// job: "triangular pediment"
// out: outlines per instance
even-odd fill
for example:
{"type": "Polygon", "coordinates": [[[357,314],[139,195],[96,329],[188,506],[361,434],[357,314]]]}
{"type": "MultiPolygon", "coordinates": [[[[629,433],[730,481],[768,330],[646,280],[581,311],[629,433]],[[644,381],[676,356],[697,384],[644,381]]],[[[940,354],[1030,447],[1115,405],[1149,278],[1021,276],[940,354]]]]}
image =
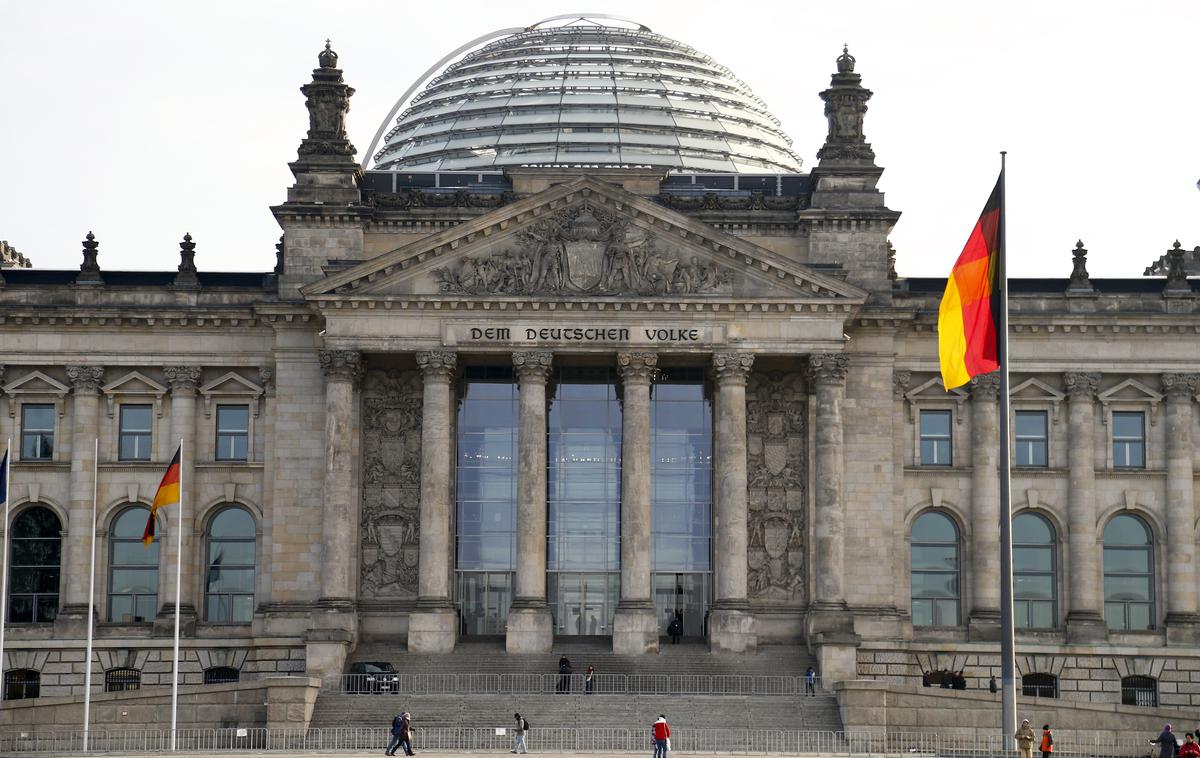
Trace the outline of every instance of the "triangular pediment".
{"type": "Polygon", "coordinates": [[[25,394],[30,395],[54,395],[61,398],[71,391],[69,387],[38,370],[35,370],[23,377],[4,386],[3,390],[6,394],[13,395],[25,394]]]}
{"type": "Polygon", "coordinates": [[[456,226],[408,244],[304,287],[303,293],[314,301],[375,299],[572,301],[590,298],[649,300],[774,301],[824,307],[854,308],[866,301],[866,291],[607,183],[586,177],[560,184],[456,226]]]}
{"type": "MultiPolygon", "coordinates": [[[[219,402],[223,399],[232,398],[240,398],[257,401],[265,392],[265,388],[235,372],[227,372],[200,387],[198,391],[204,400],[204,413],[206,417],[211,416],[213,400],[219,402]]],[[[259,414],[259,402],[253,402],[251,407],[255,417],[259,414]]]]}
{"type": "Polygon", "coordinates": [[[138,371],[132,371],[103,386],[100,390],[107,395],[153,395],[161,397],[167,392],[167,387],[151,379],[138,371]]]}

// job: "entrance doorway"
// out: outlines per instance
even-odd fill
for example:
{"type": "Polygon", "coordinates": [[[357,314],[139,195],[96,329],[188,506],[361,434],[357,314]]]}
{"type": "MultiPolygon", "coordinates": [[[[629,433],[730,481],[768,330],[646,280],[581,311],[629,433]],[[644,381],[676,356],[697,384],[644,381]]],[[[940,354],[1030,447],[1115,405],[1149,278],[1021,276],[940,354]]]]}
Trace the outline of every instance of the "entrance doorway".
{"type": "Polygon", "coordinates": [[[467,636],[503,635],[506,631],[507,614],[512,600],[512,574],[507,572],[460,572],[458,592],[460,619],[460,635],[467,636]]]}
{"type": "Polygon", "coordinates": [[[679,613],[683,621],[683,636],[691,638],[704,638],[707,631],[705,627],[710,595],[710,573],[655,573],[654,578],[654,600],[660,636],[666,636],[668,624],[679,613]]]}
{"type": "Polygon", "coordinates": [[[574,573],[556,572],[548,574],[548,592],[552,606],[555,634],[567,636],[611,636],[613,616],[619,593],[620,575],[616,573],[574,573]]]}

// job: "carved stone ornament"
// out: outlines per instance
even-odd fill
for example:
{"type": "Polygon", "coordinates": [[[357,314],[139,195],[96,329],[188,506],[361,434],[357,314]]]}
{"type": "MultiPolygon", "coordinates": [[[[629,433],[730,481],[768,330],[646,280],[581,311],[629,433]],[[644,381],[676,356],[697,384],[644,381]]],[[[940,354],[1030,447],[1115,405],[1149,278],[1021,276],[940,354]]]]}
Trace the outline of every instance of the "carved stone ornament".
{"type": "Polygon", "coordinates": [[[419,371],[372,371],[365,374],[362,395],[363,458],[360,545],[360,594],[361,598],[416,599],[417,589],[420,524],[419,519],[423,382],[419,371]]]}
{"type": "Polygon", "coordinates": [[[755,372],[750,377],[747,390],[748,555],[748,593],[754,599],[791,604],[804,603],[806,586],[805,537],[806,533],[807,409],[803,377],[800,372],[755,372]]]}
{"type": "Polygon", "coordinates": [[[842,55],[837,60],[838,72],[833,75],[830,87],[819,94],[825,102],[824,111],[828,121],[828,132],[826,142],[817,154],[819,160],[863,162],[873,163],[875,155],[870,145],[866,143],[863,124],[868,102],[873,93],[861,85],[861,76],[854,72],[854,59],[844,46],[842,55]]]}
{"type": "Polygon", "coordinates": [[[97,394],[103,382],[104,367],[83,365],[69,365],[65,367],[68,381],[72,386],[75,394],[97,394]]]}
{"type": "Polygon", "coordinates": [[[414,354],[418,366],[426,378],[437,377],[448,379],[452,377],[456,369],[457,363],[457,353],[450,351],[425,351],[414,354]]]}
{"type": "Polygon", "coordinates": [[[515,373],[519,379],[540,379],[544,381],[548,378],[552,367],[553,353],[548,351],[519,351],[513,353],[512,358],[515,373]]]}
{"type": "Polygon", "coordinates": [[[638,352],[634,353],[618,353],[618,368],[623,382],[650,382],[657,373],[657,366],[658,354],[649,352],[638,352]]]}
{"type": "Polygon", "coordinates": [[[263,388],[264,392],[269,392],[272,384],[274,371],[271,367],[261,367],[258,369],[259,383],[263,388]]]}
{"type": "Polygon", "coordinates": [[[727,196],[712,192],[707,192],[702,195],[678,195],[668,192],[660,193],[655,200],[670,209],[687,212],[702,211],[786,211],[805,210],[810,206],[811,196],[782,196],[768,195],[759,191],[754,191],[748,196],[727,196]]]}
{"type": "Polygon", "coordinates": [[[1185,252],[1182,248],[1180,242],[1176,240],[1172,248],[1166,254],[1167,265],[1165,291],[1191,291],[1187,276],[1185,264],[1185,252]]]}
{"type": "Polygon", "coordinates": [[[718,384],[731,383],[745,383],[750,375],[754,360],[754,355],[750,353],[736,352],[713,353],[713,369],[718,384]]]}
{"type": "Polygon", "coordinates": [[[694,257],[687,261],[659,249],[653,237],[629,221],[585,203],[561,211],[516,234],[517,247],[478,258],[466,258],[432,272],[442,293],[477,295],[563,295],[596,294],[620,295],[731,294],[730,272],[694,257]]]}
{"type": "Polygon", "coordinates": [[[276,261],[273,273],[281,276],[285,271],[285,252],[284,235],[281,235],[278,242],[275,244],[276,254],[276,261]]]}
{"type": "Polygon", "coordinates": [[[818,353],[809,355],[808,362],[809,378],[814,385],[831,384],[839,384],[844,383],[848,369],[848,356],[843,353],[818,353]]]}
{"type": "Polygon", "coordinates": [[[349,101],[355,90],[344,83],[341,70],[336,67],[337,57],[327,42],[325,50],[319,54],[320,67],[313,71],[313,80],[300,89],[305,96],[310,122],[308,133],[298,149],[299,157],[328,156],[347,157],[355,154],[355,148],[347,139],[346,118],[350,105],[349,101]]]}
{"type": "Polygon", "coordinates": [[[459,189],[429,189],[416,188],[397,192],[363,191],[363,201],[365,205],[383,210],[406,210],[426,208],[475,208],[488,209],[501,207],[515,201],[517,197],[515,193],[507,190],[493,193],[477,193],[459,189]]]}
{"type": "Polygon", "coordinates": [[[896,398],[902,400],[905,396],[911,384],[912,372],[906,369],[896,369],[893,373],[893,390],[896,398]]]}
{"type": "Polygon", "coordinates": [[[163,370],[166,381],[172,393],[194,393],[200,382],[201,376],[201,368],[194,366],[165,366],[163,370]]]}
{"type": "Polygon", "coordinates": [[[972,377],[970,381],[970,392],[972,399],[987,403],[992,403],[996,402],[999,396],[1000,384],[1000,378],[998,373],[991,373],[972,377]]]}
{"type": "Polygon", "coordinates": [[[1065,372],[1063,376],[1064,389],[1071,400],[1092,400],[1097,394],[1102,375],[1097,372],[1065,372]]]}
{"type": "Polygon", "coordinates": [[[185,234],[180,244],[180,262],[177,269],[178,273],[174,282],[175,286],[198,286],[197,268],[195,262],[195,245],[189,232],[185,234]]]}
{"type": "Polygon", "coordinates": [[[1200,374],[1186,373],[1164,373],[1161,378],[1164,395],[1170,398],[1188,400],[1195,394],[1200,383],[1200,374]]]}
{"type": "Polygon", "coordinates": [[[326,377],[332,380],[353,381],[357,379],[362,369],[361,355],[358,351],[348,350],[320,350],[319,355],[319,360],[323,371],[326,377]]]}
{"type": "Polygon", "coordinates": [[[75,284],[103,284],[98,261],[98,241],[90,230],[82,244],[83,250],[83,260],[80,266],[80,272],[75,279],[75,284]]]}
{"type": "Polygon", "coordinates": [[[1088,251],[1084,246],[1082,240],[1078,240],[1072,254],[1072,271],[1068,286],[1068,290],[1080,291],[1093,289],[1090,280],[1086,265],[1088,251]]]}

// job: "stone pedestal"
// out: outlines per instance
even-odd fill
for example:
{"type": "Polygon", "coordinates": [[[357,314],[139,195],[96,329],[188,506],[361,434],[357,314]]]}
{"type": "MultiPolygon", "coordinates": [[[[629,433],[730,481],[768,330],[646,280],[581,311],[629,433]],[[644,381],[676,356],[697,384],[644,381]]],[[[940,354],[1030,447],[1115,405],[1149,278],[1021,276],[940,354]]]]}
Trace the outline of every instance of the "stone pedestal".
{"type": "Polygon", "coordinates": [[[320,678],[323,686],[333,688],[337,691],[341,690],[340,681],[353,637],[353,633],[339,629],[312,629],[305,633],[306,657],[305,666],[307,675],[320,678]]]}
{"type": "Polygon", "coordinates": [[[613,626],[613,652],[618,655],[640,655],[658,652],[659,633],[657,616],[653,604],[649,602],[641,603],[619,603],[615,611],[613,626]]]}
{"type": "Polygon", "coordinates": [[[825,636],[818,634],[814,640],[821,686],[825,690],[831,690],[834,684],[857,679],[857,640],[840,638],[837,634],[825,636]]]}
{"type": "Polygon", "coordinates": [[[545,602],[538,603],[527,600],[519,603],[515,600],[509,610],[506,632],[506,652],[518,654],[527,653],[545,653],[552,649],[553,640],[552,619],[549,609],[545,602]]]}
{"type": "Polygon", "coordinates": [[[710,652],[719,653],[739,653],[754,652],[757,645],[757,627],[755,618],[748,608],[735,608],[714,606],[709,615],[708,631],[710,652]]]}
{"type": "Polygon", "coordinates": [[[437,602],[423,605],[419,600],[416,608],[409,615],[407,646],[410,652],[429,653],[448,653],[453,651],[456,645],[458,617],[455,608],[448,602],[437,602]]]}
{"type": "Polygon", "coordinates": [[[999,374],[986,374],[972,379],[970,384],[972,432],[971,445],[972,476],[971,487],[971,531],[972,561],[971,608],[968,620],[968,638],[974,641],[997,641],[1000,636],[1000,522],[1000,502],[998,464],[999,448],[998,401],[1000,385],[999,374]]]}

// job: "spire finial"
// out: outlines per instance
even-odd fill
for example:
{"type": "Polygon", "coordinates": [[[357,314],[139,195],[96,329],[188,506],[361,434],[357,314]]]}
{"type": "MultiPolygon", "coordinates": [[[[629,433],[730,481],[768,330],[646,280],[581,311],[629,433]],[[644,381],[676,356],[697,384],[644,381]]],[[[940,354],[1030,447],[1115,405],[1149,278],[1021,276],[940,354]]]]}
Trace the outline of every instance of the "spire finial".
{"type": "Polygon", "coordinates": [[[319,53],[318,59],[321,68],[337,68],[338,56],[336,52],[331,49],[331,41],[327,38],[325,42],[325,49],[319,53]]]}
{"type": "Polygon", "coordinates": [[[194,258],[196,245],[192,240],[191,234],[186,232],[180,244],[180,262],[177,269],[178,272],[174,280],[174,287],[182,289],[194,289],[200,286],[194,258]]]}
{"type": "Polygon", "coordinates": [[[1078,240],[1072,253],[1073,264],[1072,271],[1068,285],[1068,292],[1091,292],[1093,289],[1086,266],[1088,252],[1082,241],[1078,240]]]}
{"type": "Polygon", "coordinates": [[[856,61],[855,57],[849,54],[848,47],[848,43],[844,43],[842,55],[838,57],[836,62],[839,74],[844,74],[853,73],[856,61]]]}
{"type": "Polygon", "coordinates": [[[76,284],[103,284],[103,280],[100,274],[100,267],[98,263],[98,249],[99,243],[90,230],[82,244],[83,250],[83,260],[80,266],[80,271],[75,280],[76,284]]]}

